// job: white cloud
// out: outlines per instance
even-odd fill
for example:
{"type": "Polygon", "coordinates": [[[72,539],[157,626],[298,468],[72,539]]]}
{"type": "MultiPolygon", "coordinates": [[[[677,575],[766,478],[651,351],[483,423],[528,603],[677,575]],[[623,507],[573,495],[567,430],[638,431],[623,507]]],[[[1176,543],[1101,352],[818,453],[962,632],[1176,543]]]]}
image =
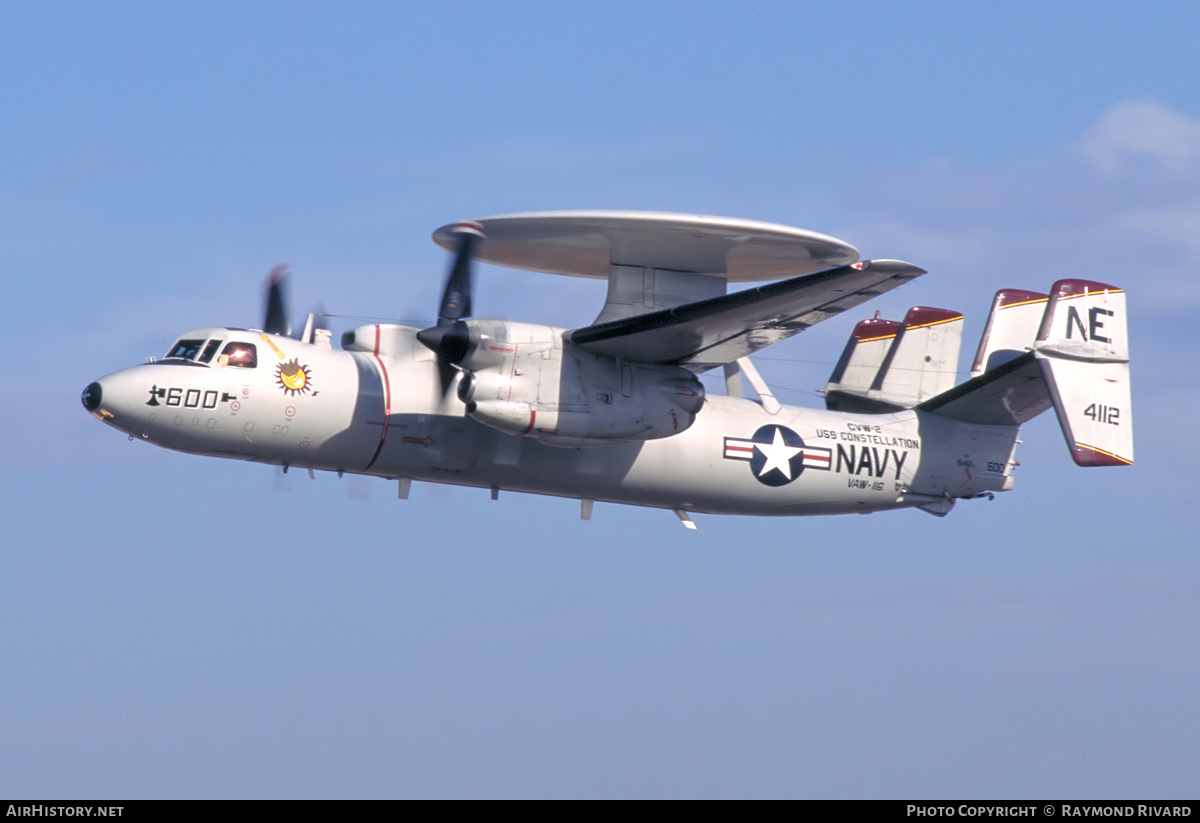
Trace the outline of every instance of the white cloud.
{"type": "Polygon", "coordinates": [[[1103,173],[1113,175],[1149,168],[1176,175],[1200,173],[1200,120],[1175,111],[1153,99],[1140,99],[1121,102],[1111,107],[1087,133],[1079,146],[1081,155],[1103,173]]]}
{"type": "Polygon", "coordinates": [[[1176,311],[1200,305],[1200,143],[1200,121],[1149,99],[1116,103],[1066,151],[1056,155],[964,170],[939,159],[876,181],[858,194],[860,223],[844,234],[875,256],[903,256],[943,277],[946,301],[976,301],[978,289],[1009,287],[1046,288],[1062,277],[1083,277],[1126,287],[1135,298],[1130,310],[1176,311]]]}

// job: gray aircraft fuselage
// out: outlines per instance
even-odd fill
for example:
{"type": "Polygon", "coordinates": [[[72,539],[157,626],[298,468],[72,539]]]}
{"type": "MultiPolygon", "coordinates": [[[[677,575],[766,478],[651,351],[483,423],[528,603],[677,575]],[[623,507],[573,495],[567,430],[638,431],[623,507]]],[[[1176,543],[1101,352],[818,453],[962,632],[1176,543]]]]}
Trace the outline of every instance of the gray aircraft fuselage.
{"type": "Polygon", "coordinates": [[[358,330],[360,340],[375,335],[369,350],[339,350],[320,337],[315,344],[255,331],[215,328],[188,333],[180,355],[114,372],[85,389],[84,406],[102,421],[132,436],[173,450],[292,467],[525,492],[697,512],[754,515],[804,515],[878,511],[916,505],[943,514],[952,500],[1010,489],[1017,426],[972,425],[909,409],[891,414],[848,414],[785,405],[774,415],[752,399],[710,394],[689,428],[659,439],[565,448],[492,428],[473,419],[452,388],[443,396],[434,355],[415,340],[416,329],[400,326],[368,326],[358,330]]]}

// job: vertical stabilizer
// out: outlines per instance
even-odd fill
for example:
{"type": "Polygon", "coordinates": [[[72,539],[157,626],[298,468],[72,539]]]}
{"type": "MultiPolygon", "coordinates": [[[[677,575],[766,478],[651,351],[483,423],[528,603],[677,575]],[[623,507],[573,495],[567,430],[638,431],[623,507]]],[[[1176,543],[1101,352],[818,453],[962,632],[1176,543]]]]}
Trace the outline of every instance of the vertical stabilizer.
{"type": "Polygon", "coordinates": [[[956,381],[956,369],[963,328],[963,316],[959,311],[915,306],[907,312],[901,332],[896,335],[873,382],[869,397],[899,407],[915,406],[953,387],[956,381]]]}
{"type": "Polygon", "coordinates": [[[1125,293],[1116,287],[1085,280],[1065,279],[1054,283],[1037,337],[1034,350],[1073,458],[1081,466],[1126,465],[1133,462],[1133,449],[1129,359],[1125,293]]]}
{"type": "Polygon", "coordinates": [[[874,381],[894,339],[902,328],[902,323],[875,318],[861,321],[856,326],[844,350],[831,375],[825,389],[827,407],[832,410],[858,411],[858,403],[867,393],[874,381]]]}
{"type": "Polygon", "coordinates": [[[877,414],[883,412],[895,412],[893,407],[870,399],[868,395],[893,342],[905,325],[894,321],[877,318],[861,321],[854,329],[826,385],[826,408],[833,412],[851,412],[861,414],[877,414]]]}
{"type": "Polygon", "coordinates": [[[1016,289],[1002,289],[996,293],[985,329],[981,338],[970,374],[972,378],[1018,357],[1030,349],[1036,339],[1049,297],[1040,293],[1016,289]]]}

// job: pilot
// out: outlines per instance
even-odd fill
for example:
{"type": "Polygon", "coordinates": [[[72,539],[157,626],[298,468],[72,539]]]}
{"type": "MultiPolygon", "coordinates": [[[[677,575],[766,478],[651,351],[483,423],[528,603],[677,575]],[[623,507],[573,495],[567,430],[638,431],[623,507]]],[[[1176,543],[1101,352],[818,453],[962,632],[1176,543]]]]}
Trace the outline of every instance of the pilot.
{"type": "Polygon", "coordinates": [[[224,349],[218,359],[219,365],[253,369],[256,365],[256,350],[252,344],[238,343],[229,343],[224,349]]]}

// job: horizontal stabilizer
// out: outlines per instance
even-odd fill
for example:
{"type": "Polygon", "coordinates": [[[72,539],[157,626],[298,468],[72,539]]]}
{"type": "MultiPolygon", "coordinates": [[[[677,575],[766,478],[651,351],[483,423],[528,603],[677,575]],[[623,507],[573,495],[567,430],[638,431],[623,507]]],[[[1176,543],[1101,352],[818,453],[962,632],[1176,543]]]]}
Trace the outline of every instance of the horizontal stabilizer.
{"type": "Polygon", "coordinates": [[[1032,351],[1017,358],[1004,363],[921,404],[917,409],[964,422],[989,425],[1020,425],[1052,407],[1043,374],[1032,351]]]}

